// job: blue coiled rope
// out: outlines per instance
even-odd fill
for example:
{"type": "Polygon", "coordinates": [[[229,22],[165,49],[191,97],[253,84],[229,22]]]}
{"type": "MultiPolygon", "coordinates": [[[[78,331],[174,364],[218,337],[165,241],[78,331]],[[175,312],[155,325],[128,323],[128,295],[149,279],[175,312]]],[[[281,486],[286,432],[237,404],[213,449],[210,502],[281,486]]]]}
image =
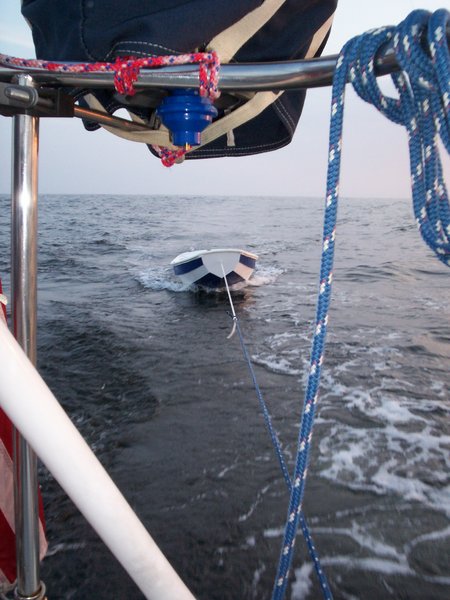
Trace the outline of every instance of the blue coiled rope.
{"type": "MultiPolygon", "coordinates": [[[[436,139],[441,138],[444,147],[450,154],[450,60],[446,37],[446,29],[450,14],[442,8],[432,14],[422,10],[414,11],[397,27],[383,27],[352,39],[345,45],[338,58],[333,83],[332,94],[327,182],[319,288],[308,381],[299,431],[296,462],[292,480],[288,473],[278,440],[263,402],[263,413],[274,444],[283,473],[291,494],[278,568],[271,600],[282,600],[285,595],[298,527],[300,523],[319,574],[323,573],[302,513],[302,508],[321,372],[323,363],[332,286],[339,185],[345,87],[349,78],[359,96],[374,105],[389,119],[407,128],[409,143],[413,208],[419,230],[425,242],[443,263],[450,266],[450,209],[436,139]],[[376,80],[374,64],[376,53],[388,42],[392,42],[402,72],[391,75],[400,98],[386,97],[381,91],[376,80]],[[422,45],[425,34],[428,41],[428,51],[422,45]]],[[[324,598],[332,598],[324,574],[321,580],[324,598]]],[[[238,329],[245,356],[241,332],[238,325],[238,329]]],[[[258,398],[262,400],[256,383],[258,398]]]]}
{"type": "Polygon", "coordinates": [[[282,600],[285,594],[298,526],[300,524],[319,579],[325,600],[332,600],[332,595],[304,516],[302,507],[320,378],[324,355],[331,292],[338,200],[345,87],[349,78],[359,97],[375,106],[389,119],[407,128],[409,144],[413,208],[419,230],[425,242],[443,263],[450,266],[450,208],[437,145],[437,137],[441,138],[444,147],[450,154],[450,57],[446,39],[446,28],[450,18],[448,11],[441,9],[432,14],[422,10],[414,11],[397,27],[385,27],[371,31],[351,40],[345,45],[338,58],[333,82],[327,184],[323,234],[323,243],[315,327],[312,345],[309,375],[299,433],[296,463],[292,480],[283,456],[280,442],[271,422],[271,418],[256,379],[237,318],[233,311],[233,317],[267,427],[271,437],[285,481],[291,494],[284,536],[272,600],[282,600]],[[387,42],[392,42],[402,72],[391,75],[399,95],[399,99],[387,97],[380,90],[375,75],[375,56],[387,42]],[[428,51],[422,46],[425,33],[428,41],[428,51]]]}

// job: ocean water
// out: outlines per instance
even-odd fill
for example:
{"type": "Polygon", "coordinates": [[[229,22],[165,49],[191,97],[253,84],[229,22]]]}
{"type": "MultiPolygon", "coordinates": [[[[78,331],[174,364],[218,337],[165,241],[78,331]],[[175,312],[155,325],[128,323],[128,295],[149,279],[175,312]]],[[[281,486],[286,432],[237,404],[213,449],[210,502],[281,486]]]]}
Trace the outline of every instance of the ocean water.
{"type": "MultiPolygon", "coordinates": [[[[246,344],[290,468],[294,461],[314,317],[321,243],[322,200],[310,198],[62,196],[42,196],[39,202],[38,369],[152,535],[198,600],[267,600],[271,595],[289,498],[259,407],[237,336],[227,339],[232,324],[226,294],[200,293],[184,287],[171,272],[169,262],[180,252],[207,247],[244,247],[259,255],[258,267],[248,285],[232,293],[246,344]]],[[[335,600],[423,599],[446,600],[450,597],[450,485],[450,272],[431,255],[416,230],[409,200],[341,199],[330,326],[304,506],[335,600]]],[[[144,598],[43,465],[40,470],[50,548],[41,570],[51,600],[136,600],[144,598]]],[[[314,600],[322,597],[302,538],[298,540],[287,599],[314,600]]],[[[0,196],[0,273],[9,294],[9,199],[0,196]]]]}

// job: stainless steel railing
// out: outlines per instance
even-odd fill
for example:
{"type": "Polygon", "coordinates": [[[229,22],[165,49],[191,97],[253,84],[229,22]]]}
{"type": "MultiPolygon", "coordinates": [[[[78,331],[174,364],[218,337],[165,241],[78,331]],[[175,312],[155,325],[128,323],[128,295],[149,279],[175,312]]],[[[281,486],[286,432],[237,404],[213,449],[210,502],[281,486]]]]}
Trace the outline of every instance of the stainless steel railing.
{"type": "MultiPolygon", "coordinates": [[[[337,59],[337,55],[313,59],[267,63],[257,63],[225,64],[220,67],[220,89],[224,91],[274,91],[329,86],[331,82],[337,59]]],[[[198,65],[179,65],[149,70],[142,69],[138,79],[134,86],[136,90],[155,89],[191,88],[199,86],[198,65]]],[[[114,73],[106,72],[73,73],[67,72],[51,72],[40,69],[32,69],[27,68],[26,72],[33,76],[34,81],[39,85],[57,87],[93,88],[113,88],[114,73]]],[[[380,75],[389,73],[399,68],[391,48],[386,48],[380,55],[376,62],[376,70],[380,75]]],[[[10,68],[0,67],[0,81],[11,81],[18,71],[10,68]]]]}

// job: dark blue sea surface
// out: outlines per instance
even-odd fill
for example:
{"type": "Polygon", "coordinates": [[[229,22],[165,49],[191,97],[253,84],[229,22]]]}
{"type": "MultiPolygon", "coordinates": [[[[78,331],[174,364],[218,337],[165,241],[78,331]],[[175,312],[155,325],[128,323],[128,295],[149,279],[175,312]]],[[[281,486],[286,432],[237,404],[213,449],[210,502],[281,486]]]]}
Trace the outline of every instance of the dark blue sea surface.
{"type": "MultiPolygon", "coordinates": [[[[260,387],[269,406],[289,467],[293,468],[314,320],[320,256],[323,200],[314,198],[97,196],[42,196],[39,201],[38,362],[39,371],[197,600],[267,600],[271,597],[289,498],[261,413],[237,336],[227,339],[232,323],[226,294],[200,293],[183,286],[172,273],[169,262],[180,252],[211,247],[242,247],[260,256],[250,284],[233,292],[235,307],[260,387]]],[[[450,597],[450,485],[450,272],[427,250],[416,228],[409,200],[342,199],[340,209],[329,333],[304,506],[335,600],[425,599],[446,600],[450,597]]],[[[43,465],[40,469],[50,548],[41,570],[51,600],[135,600],[144,598],[43,465]]],[[[291,600],[316,600],[322,596],[300,533],[287,597],[291,600]]],[[[0,272],[9,295],[9,198],[0,196],[0,272]]]]}

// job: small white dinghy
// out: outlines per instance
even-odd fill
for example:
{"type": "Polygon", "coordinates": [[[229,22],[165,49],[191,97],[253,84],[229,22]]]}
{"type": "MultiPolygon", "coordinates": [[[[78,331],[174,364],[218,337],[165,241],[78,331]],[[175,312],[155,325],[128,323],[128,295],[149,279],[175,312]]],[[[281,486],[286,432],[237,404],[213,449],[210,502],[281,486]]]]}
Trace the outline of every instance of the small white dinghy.
{"type": "Polygon", "coordinates": [[[203,288],[217,290],[225,288],[225,276],[229,286],[247,281],[253,273],[258,256],[250,252],[239,249],[211,249],[186,252],[181,254],[171,261],[175,273],[185,284],[190,285],[194,284],[203,288]]]}

